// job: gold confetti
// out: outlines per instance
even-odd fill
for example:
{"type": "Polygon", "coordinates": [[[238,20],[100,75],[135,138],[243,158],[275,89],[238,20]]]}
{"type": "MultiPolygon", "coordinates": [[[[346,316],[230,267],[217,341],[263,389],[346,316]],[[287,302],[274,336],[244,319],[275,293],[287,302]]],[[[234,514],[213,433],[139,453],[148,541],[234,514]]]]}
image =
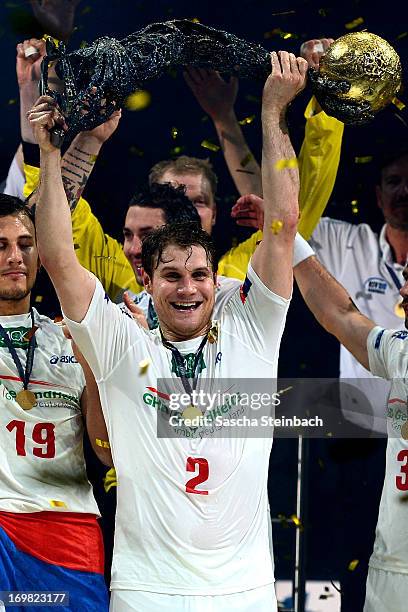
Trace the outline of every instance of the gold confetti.
{"type": "Polygon", "coordinates": [[[251,124],[254,120],[255,118],[255,114],[249,116],[244,118],[238,122],[242,126],[251,124]]]}
{"type": "Polygon", "coordinates": [[[106,473],[105,477],[103,481],[105,492],[107,492],[113,487],[117,486],[117,480],[115,468],[110,468],[106,473]]]}
{"type": "Polygon", "coordinates": [[[98,158],[98,155],[89,155],[89,160],[91,163],[95,163],[98,158]]]}
{"type": "Polygon", "coordinates": [[[354,571],[359,563],[359,561],[360,560],[356,559],[351,561],[350,562],[348,566],[348,570],[350,571],[354,571]]]}
{"type": "Polygon", "coordinates": [[[300,518],[296,515],[294,514],[290,516],[291,521],[292,520],[296,527],[298,527],[302,528],[302,524],[300,518]]]}
{"type": "Polygon", "coordinates": [[[392,100],[392,102],[399,110],[403,110],[404,109],[406,105],[400,100],[398,98],[394,97],[392,100]]]}
{"type": "Polygon", "coordinates": [[[250,152],[248,152],[246,156],[240,161],[240,165],[243,167],[245,167],[248,163],[254,159],[252,153],[250,152]]]}
{"type": "Polygon", "coordinates": [[[35,298],[35,303],[41,303],[43,300],[43,296],[41,295],[37,295],[35,298]]]}
{"type": "Polygon", "coordinates": [[[279,396],[282,395],[288,391],[294,388],[292,387],[294,386],[290,386],[282,390],[278,391],[278,393],[277,393],[279,396]]]}
{"type": "Polygon", "coordinates": [[[396,36],[396,40],[399,40],[405,38],[408,34],[408,32],[406,31],[404,32],[403,32],[396,36]]]}
{"type": "Polygon", "coordinates": [[[143,157],[144,155],[144,151],[141,149],[133,145],[129,148],[129,152],[132,156],[133,155],[140,157],[143,157]]]}
{"type": "Polygon", "coordinates": [[[275,28],[272,30],[264,33],[264,38],[267,39],[271,38],[274,36],[279,36],[283,39],[295,38],[299,38],[296,34],[288,32],[283,31],[281,28],[275,28]]]}
{"type": "Polygon", "coordinates": [[[190,21],[194,23],[201,23],[199,19],[196,17],[194,19],[193,17],[190,21]]]}
{"type": "Polygon", "coordinates": [[[356,157],[354,158],[354,162],[357,164],[364,164],[369,163],[373,160],[373,156],[362,156],[360,157],[356,157]]]}
{"type": "Polygon", "coordinates": [[[361,24],[364,23],[364,19],[361,17],[359,17],[345,24],[345,28],[349,30],[355,28],[361,24]]]}
{"type": "Polygon", "coordinates": [[[282,170],[286,168],[297,168],[298,166],[298,162],[296,157],[292,158],[286,159],[281,159],[276,162],[275,165],[275,169],[280,170],[282,170]]]}
{"type": "Polygon", "coordinates": [[[179,133],[178,129],[176,127],[172,127],[171,130],[171,136],[174,140],[175,139],[178,137],[179,133]]]}
{"type": "Polygon", "coordinates": [[[151,103],[151,94],[146,90],[138,90],[128,96],[125,101],[125,106],[128,110],[133,111],[138,111],[143,110],[148,107],[151,103]]]}
{"type": "Polygon", "coordinates": [[[185,149],[185,147],[183,146],[176,146],[170,150],[170,155],[180,155],[185,149]]]}
{"type": "Polygon", "coordinates": [[[50,500],[50,505],[53,507],[60,507],[67,508],[67,506],[65,502],[57,500],[50,500]]]}
{"type": "Polygon", "coordinates": [[[280,220],[275,220],[271,223],[271,227],[270,225],[273,234],[275,235],[279,234],[283,227],[283,222],[280,220]]]}
{"type": "Polygon", "coordinates": [[[142,360],[139,363],[139,374],[145,374],[151,362],[150,359],[147,358],[142,360]]]}
{"type": "Polygon", "coordinates": [[[108,441],[102,440],[96,437],[95,442],[98,447],[109,449],[110,449],[110,445],[108,441]]]}
{"type": "Polygon", "coordinates": [[[16,104],[17,100],[16,98],[12,99],[9,99],[8,101],[8,105],[12,105],[16,104]]]}
{"type": "Polygon", "coordinates": [[[208,140],[203,140],[201,143],[201,147],[205,148],[214,152],[216,152],[220,150],[220,146],[215,144],[208,140]]]}

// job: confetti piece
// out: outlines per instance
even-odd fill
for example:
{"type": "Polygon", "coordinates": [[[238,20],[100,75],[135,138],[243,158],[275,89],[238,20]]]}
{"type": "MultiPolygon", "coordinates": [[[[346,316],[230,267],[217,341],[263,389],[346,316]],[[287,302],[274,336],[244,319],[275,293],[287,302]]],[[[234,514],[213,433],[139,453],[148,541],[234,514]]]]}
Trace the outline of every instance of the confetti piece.
{"type": "Polygon", "coordinates": [[[105,492],[107,492],[113,487],[117,486],[117,481],[116,472],[114,468],[110,468],[107,472],[104,479],[103,480],[105,492]]]}
{"type": "Polygon", "coordinates": [[[95,163],[98,158],[98,155],[89,155],[89,160],[91,163],[95,163]]]}
{"type": "Polygon", "coordinates": [[[248,163],[254,159],[252,153],[248,152],[246,156],[240,161],[240,165],[243,167],[245,167],[248,163]]]}
{"type": "Polygon", "coordinates": [[[67,508],[67,506],[65,502],[57,500],[50,500],[50,505],[53,507],[60,507],[67,508]]]}
{"type": "Polygon", "coordinates": [[[137,90],[126,98],[125,102],[125,106],[128,110],[133,111],[139,111],[144,109],[148,107],[151,103],[151,95],[148,91],[144,90],[137,90]]]}
{"type": "Polygon", "coordinates": [[[98,447],[109,449],[110,449],[110,445],[108,441],[102,440],[96,437],[95,442],[98,447]]]}
{"type": "Polygon", "coordinates": [[[298,162],[296,157],[288,159],[282,159],[278,160],[275,164],[275,169],[280,170],[282,170],[286,168],[297,168],[298,166],[298,162]]]}
{"type": "Polygon", "coordinates": [[[147,358],[142,360],[139,363],[139,374],[145,374],[151,362],[150,359],[147,358]]]}
{"type": "Polygon", "coordinates": [[[369,163],[373,160],[373,156],[363,156],[361,157],[356,157],[354,158],[354,162],[357,164],[364,164],[369,163]]]}
{"type": "Polygon", "coordinates": [[[286,11],[281,11],[273,13],[270,14],[273,16],[280,16],[292,14],[294,14],[297,12],[294,10],[290,10],[286,11]]]}
{"type": "Polygon", "coordinates": [[[282,395],[288,391],[294,388],[292,387],[294,386],[290,386],[282,390],[278,391],[278,393],[277,393],[279,396],[282,395]]]}
{"type": "Polygon", "coordinates": [[[355,28],[361,24],[364,23],[364,19],[361,17],[359,17],[345,24],[345,28],[349,30],[355,28]]]}
{"type": "Polygon", "coordinates": [[[265,39],[269,39],[275,36],[279,36],[283,39],[295,38],[299,38],[296,34],[288,32],[283,31],[281,28],[275,28],[272,30],[264,33],[264,35],[263,35],[265,39]]]}
{"type": "Polygon", "coordinates": [[[183,146],[176,146],[170,150],[170,155],[180,155],[185,149],[185,147],[183,146]]]}
{"type": "Polygon", "coordinates": [[[133,145],[129,148],[129,153],[138,157],[143,157],[144,155],[144,151],[141,149],[133,145]]]}
{"type": "Polygon", "coordinates": [[[296,515],[294,514],[290,516],[291,521],[292,520],[296,527],[298,527],[302,528],[302,524],[300,518],[296,515]]]}
{"type": "Polygon", "coordinates": [[[403,110],[406,106],[402,101],[395,97],[392,99],[392,103],[400,110],[403,110]]]}
{"type": "Polygon", "coordinates": [[[199,19],[195,17],[196,18],[192,18],[191,21],[191,22],[196,23],[201,23],[199,19]]]}
{"type": "Polygon", "coordinates": [[[275,235],[279,234],[283,227],[283,222],[279,220],[275,220],[271,223],[271,227],[270,225],[273,234],[275,235]]]}
{"type": "Polygon", "coordinates": [[[214,152],[216,152],[220,150],[220,146],[215,144],[208,140],[203,140],[201,143],[201,147],[205,148],[214,152]]]}
{"type": "Polygon", "coordinates": [[[408,37],[408,32],[406,31],[404,32],[403,32],[396,36],[396,40],[399,40],[405,38],[407,35],[408,37]]]}
{"type": "Polygon", "coordinates": [[[43,300],[43,296],[41,295],[37,295],[35,298],[35,303],[41,303],[43,300]]]}
{"type": "Polygon", "coordinates": [[[239,124],[242,125],[242,126],[251,124],[255,118],[255,114],[254,114],[252,115],[251,115],[242,119],[243,120],[238,121],[239,124]]]}
{"type": "Polygon", "coordinates": [[[356,560],[353,560],[349,563],[348,568],[349,571],[354,571],[359,563],[359,560],[355,559],[356,560]]]}
{"type": "Polygon", "coordinates": [[[88,46],[88,42],[86,40],[82,40],[79,46],[82,50],[82,48],[86,48],[88,46]]]}
{"type": "Polygon", "coordinates": [[[178,129],[176,127],[172,127],[171,130],[171,136],[174,140],[175,139],[178,137],[179,133],[178,129]]]}
{"type": "Polygon", "coordinates": [[[12,105],[16,104],[17,100],[16,98],[12,99],[9,99],[8,101],[8,105],[12,105]]]}

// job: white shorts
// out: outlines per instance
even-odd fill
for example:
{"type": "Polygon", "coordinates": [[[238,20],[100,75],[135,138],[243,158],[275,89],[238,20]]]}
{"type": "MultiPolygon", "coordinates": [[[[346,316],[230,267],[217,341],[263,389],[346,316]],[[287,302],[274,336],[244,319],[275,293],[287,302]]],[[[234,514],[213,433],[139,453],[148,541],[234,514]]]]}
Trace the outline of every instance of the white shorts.
{"type": "Polygon", "coordinates": [[[408,575],[406,574],[381,570],[369,567],[366,589],[366,598],[364,608],[364,612],[406,612],[408,609],[408,575]]]}
{"type": "Polygon", "coordinates": [[[182,595],[174,595],[141,591],[113,590],[111,594],[110,612],[227,612],[277,612],[277,603],[274,586],[270,584],[259,588],[227,595],[208,596],[182,595]]]}

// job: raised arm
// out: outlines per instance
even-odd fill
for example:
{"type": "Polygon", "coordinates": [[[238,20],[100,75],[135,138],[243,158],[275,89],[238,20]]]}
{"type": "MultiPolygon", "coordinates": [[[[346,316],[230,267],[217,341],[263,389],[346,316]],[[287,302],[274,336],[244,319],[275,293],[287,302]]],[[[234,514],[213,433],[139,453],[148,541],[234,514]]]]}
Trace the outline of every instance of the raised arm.
{"type": "Polygon", "coordinates": [[[72,238],[71,215],[61,177],[61,166],[60,151],[51,144],[49,130],[57,123],[63,121],[59,112],[52,98],[44,96],[39,99],[38,104],[30,111],[29,116],[36,140],[40,146],[41,156],[41,176],[39,194],[36,209],[36,226],[38,249],[41,261],[50,277],[57,293],[62,308],[67,317],[78,322],[82,321],[89,307],[95,288],[95,278],[80,265],[74,251],[74,246],[72,238]]]}
{"type": "Polygon", "coordinates": [[[235,114],[234,107],[238,91],[238,81],[236,77],[231,77],[229,81],[225,81],[216,71],[202,69],[188,68],[184,75],[186,81],[203,110],[208,114],[213,121],[228,169],[238,191],[242,195],[254,193],[262,196],[261,170],[249,148],[235,114]]]}
{"type": "Polygon", "coordinates": [[[285,120],[285,114],[288,104],[305,87],[307,61],[283,51],[278,54],[274,51],[271,55],[272,71],[264,86],[262,106],[263,149],[262,156],[262,181],[264,193],[264,215],[263,240],[253,255],[252,262],[254,269],[265,285],[280,296],[287,298],[291,297],[293,279],[292,270],[293,247],[299,212],[298,202],[299,178],[295,155],[289,136],[285,120]]]}
{"type": "Polygon", "coordinates": [[[339,283],[335,279],[314,256],[306,259],[294,268],[294,273],[297,284],[307,305],[317,320],[325,330],[334,335],[356,358],[365,368],[369,369],[369,364],[367,348],[367,338],[370,331],[375,325],[372,321],[359,312],[345,288],[339,283]]]}

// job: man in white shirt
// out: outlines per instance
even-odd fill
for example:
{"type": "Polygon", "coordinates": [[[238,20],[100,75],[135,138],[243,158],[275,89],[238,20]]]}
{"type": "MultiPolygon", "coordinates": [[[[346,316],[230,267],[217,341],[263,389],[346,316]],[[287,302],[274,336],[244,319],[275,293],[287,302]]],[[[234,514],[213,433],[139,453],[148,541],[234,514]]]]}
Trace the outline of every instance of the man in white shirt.
{"type": "Polygon", "coordinates": [[[285,52],[272,53],[272,72],[265,84],[263,99],[263,181],[265,201],[264,239],[252,258],[244,284],[232,294],[217,323],[211,323],[215,295],[214,252],[209,235],[196,227],[173,226],[160,228],[147,236],[143,248],[144,285],[153,297],[161,329],[151,332],[139,328],[108,300],[99,282],[77,262],[72,242],[70,213],[61,181],[60,154],[50,143],[49,132],[59,114],[46,98],[42,109],[37,106],[29,115],[41,149],[42,179],[36,217],[40,256],[56,288],[70,331],[92,368],[98,384],[118,478],[118,503],[112,581],[112,610],[204,610],[209,604],[213,610],[269,611],[277,609],[267,531],[267,475],[272,438],[242,438],[186,440],[156,437],[156,406],[143,405],[143,391],[157,387],[159,378],[175,379],[191,390],[204,379],[237,378],[275,378],[279,348],[292,289],[292,254],[298,216],[299,172],[288,163],[282,171],[277,162],[295,157],[283,118],[287,105],[304,86],[307,62],[285,52]],[[280,266],[271,266],[270,261],[280,261],[280,266]],[[192,373],[187,369],[193,360],[192,373]]]}

